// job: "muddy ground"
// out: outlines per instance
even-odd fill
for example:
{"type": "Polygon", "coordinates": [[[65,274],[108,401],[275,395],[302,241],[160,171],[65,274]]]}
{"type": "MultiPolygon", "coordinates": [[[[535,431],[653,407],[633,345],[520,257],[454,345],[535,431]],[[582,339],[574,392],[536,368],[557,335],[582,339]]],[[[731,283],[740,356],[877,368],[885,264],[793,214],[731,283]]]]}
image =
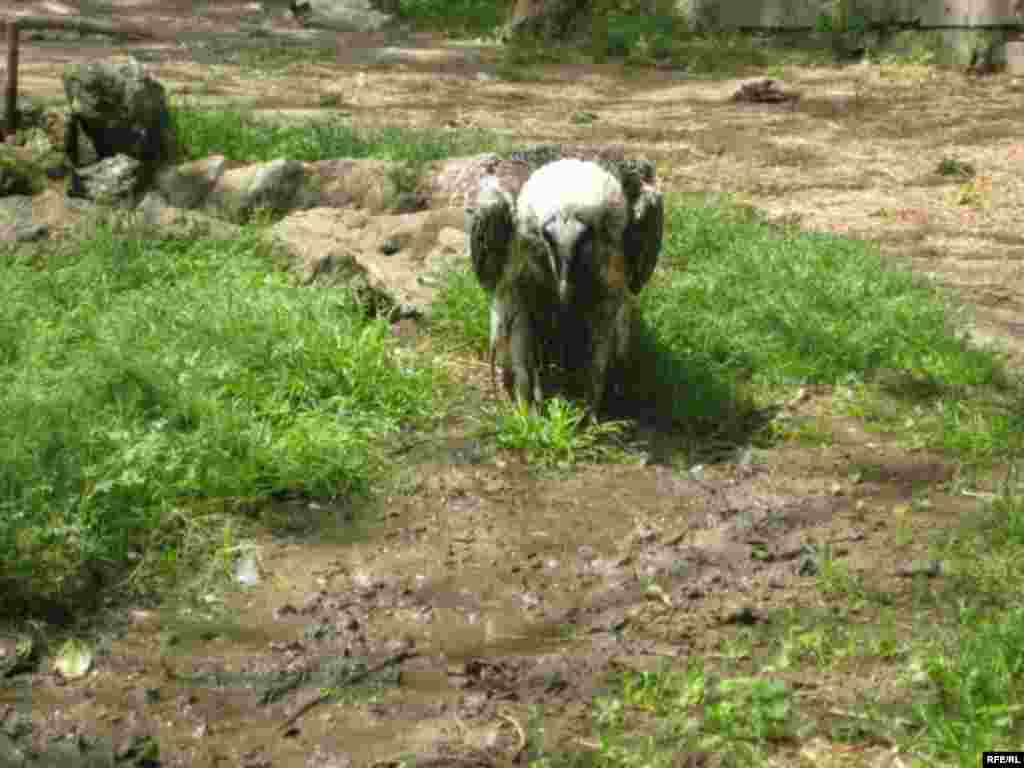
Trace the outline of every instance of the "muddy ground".
{"type": "MultiPolygon", "coordinates": [[[[938,591],[942,573],[918,569],[931,532],[979,509],[977,498],[956,494],[957,466],[942,457],[910,449],[832,411],[833,390],[821,386],[782,406],[781,418],[814,424],[820,444],[792,442],[764,450],[738,445],[732,459],[697,468],[659,463],[587,467],[565,474],[540,475],[487,442],[467,438],[465,422],[455,417],[437,442],[399,454],[400,478],[367,510],[336,509],[295,500],[273,510],[298,530],[279,525],[256,543],[257,585],[209,598],[209,610],[137,607],[111,621],[91,676],[71,684],[44,670],[20,687],[0,689],[0,717],[9,735],[30,717],[36,747],[70,734],[69,750],[99,755],[112,744],[126,761],[144,753],[143,737],[156,738],[163,766],[332,766],[397,764],[401,755],[415,755],[417,765],[520,765],[538,749],[537,713],[543,710],[544,744],[576,751],[593,750],[590,704],[616,669],[654,669],[661,659],[730,658],[742,669],[752,660],[722,650],[752,626],[765,628],[753,646],[768,646],[772,623],[787,609],[834,610],[849,596],[821,590],[815,556],[825,546],[908,623],[895,631],[911,634],[909,607],[922,583],[938,591]]],[[[624,141],[656,158],[666,190],[731,193],[782,221],[878,240],[890,256],[938,280],[971,309],[978,337],[1005,344],[1014,363],[1024,359],[1024,236],[1020,232],[1024,147],[1019,135],[1024,83],[1002,75],[979,79],[921,68],[869,65],[782,72],[803,97],[794,105],[743,105],[728,100],[739,80],[693,79],[678,71],[624,71],[621,65],[539,65],[524,79],[497,78],[501,51],[487,44],[454,44],[429,36],[338,36],[337,58],[257,68],[281,36],[296,34],[285,18],[238,4],[112,3],[120,19],[159,28],[170,39],[127,46],[100,39],[26,40],[22,53],[22,89],[33,96],[57,97],[64,63],[135,51],[174,95],[272,110],[318,110],[326,100],[361,124],[481,126],[533,141],[624,141]],[[969,185],[935,173],[946,155],[974,164],[979,174],[969,185]]],[[[898,703],[902,695],[885,669],[850,673],[790,671],[802,707],[824,721],[839,719],[867,691],[898,703]]],[[[881,737],[852,747],[828,742],[817,748],[818,765],[899,765],[899,753],[881,737]]],[[[783,743],[772,747],[772,763],[798,766],[807,744],[783,743]]],[[[475,361],[465,360],[466,385],[490,397],[475,361]]],[[[309,48],[336,42],[321,34],[309,48]]]]}

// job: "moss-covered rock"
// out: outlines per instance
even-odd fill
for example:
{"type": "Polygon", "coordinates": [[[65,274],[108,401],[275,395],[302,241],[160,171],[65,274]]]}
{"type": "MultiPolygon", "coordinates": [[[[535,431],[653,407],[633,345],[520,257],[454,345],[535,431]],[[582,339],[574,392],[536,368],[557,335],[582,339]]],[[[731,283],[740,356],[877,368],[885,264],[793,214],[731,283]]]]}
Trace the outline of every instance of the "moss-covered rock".
{"type": "Polygon", "coordinates": [[[45,188],[45,173],[37,163],[25,157],[14,148],[4,145],[0,145],[0,196],[21,195],[36,195],[45,188]]]}

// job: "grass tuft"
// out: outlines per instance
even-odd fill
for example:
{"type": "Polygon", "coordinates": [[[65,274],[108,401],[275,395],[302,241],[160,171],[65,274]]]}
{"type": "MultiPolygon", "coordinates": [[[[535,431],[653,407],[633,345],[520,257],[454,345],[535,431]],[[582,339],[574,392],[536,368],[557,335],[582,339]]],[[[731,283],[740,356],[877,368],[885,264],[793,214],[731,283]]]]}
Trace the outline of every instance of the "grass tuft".
{"type": "Polygon", "coordinates": [[[396,6],[399,17],[422,29],[442,30],[454,36],[485,35],[493,34],[498,27],[507,20],[508,13],[504,4],[490,0],[445,0],[441,3],[437,0],[397,0],[396,6]]]}
{"type": "Polygon", "coordinates": [[[624,427],[624,423],[611,421],[587,423],[585,408],[556,396],[546,401],[538,411],[522,405],[510,405],[499,410],[496,416],[497,443],[503,448],[524,451],[532,463],[545,468],[566,469],[581,461],[591,461],[615,454],[607,443],[607,439],[620,435],[624,427]]]}
{"type": "Polygon", "coordinates": [[[977,765],[980,753],[998,744],[1018,744],[1024,739],[1024,728],[1018,715],[1024,705],[1021,681],[1024,677],[1024,647],[1020,640],[1024,627],[1024,612],[1019,605],[1024,592],[1019,566],[1024,553],[1024,502],[1016,471],[1012,472],[998,495],[979,516],[967,520],[949,536],[943,548],[950,576],[949,599],[940,601],[952,618],[943,622],[941,631],[919,644],[912,663],[912,680],[918,688],[913,712],[920,731],[917,747],[933,762],[963,766],[977,765]]]}
{"type": "Polygon", "coordinates": [[[190,105],[178,105],[172,111],[172,118],[181,145],[187,149],[187,159],[194,160],[218,154],[233,162],[262,162],[283,158],[309,162],[337,158],[374,158],[403,162],[415,167],[453,156],[493,150],[499,145],[495,136],[484,130],[460,131],[390,127],[358,130],[340,116],[298,124],[290,124],[258,118],[246,111],[228,108],[212,110],[190,105]]]}

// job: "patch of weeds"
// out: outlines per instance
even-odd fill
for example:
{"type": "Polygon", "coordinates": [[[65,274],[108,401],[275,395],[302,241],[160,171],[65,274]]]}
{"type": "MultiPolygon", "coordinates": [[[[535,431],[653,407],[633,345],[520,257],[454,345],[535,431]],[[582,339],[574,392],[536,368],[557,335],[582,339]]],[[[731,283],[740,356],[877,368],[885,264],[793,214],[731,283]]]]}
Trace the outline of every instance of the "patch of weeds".
{"type": "Polygon", "coordinates": [[[1019,467],[1015,464],[1000,492],[992,502],[986,505],[981,514],[973,516],[948,536],[939,549],[951,564],[951,580],[953,589],[960,595],[971,595],[974,602],[999,607],[1015,605],[1024,595],[1024,582],[1020,578],[1018,565],[1024,554],[1024,500],[1019,479],[1019,467]]]}
{"type": "Polygon", "coordinates": [[[969,162],[960,160],[957,158],[949,156],[942,158],[936,168],[936,173],[942,176],[963,179],[970,179],[975,177],[976,173],[974,165],[969,162]]]}
{"type": "Polygon", "coordinates": [[[225,108],[212,110],[188,105],[178,105],[172,109],[172,117],[178,137],[186,152],[186,159],[200,159],[217,153],[234,162],[264,162],[282,157],[307,162],[337,158],[376,158],[405,162],[415,167],[456,155],[497,149],[497,138],[484,130],[452,131],[390,127],[367,130],[357,129],[343,119],[336,117],[299,124],[287,124],[258,118],[243,110],[225,108]]]}
{"type": "Polygon", "coordinates": [[[653,61],[666,58],[672,54],[674,46],[674,40],[687,32],[685,21],[671,13],[615,13],[607,15],[606,54],[615,57],[626,57],[637,62],[653,61]]]}
{"type": "Polygon", "coordinates": [[[341,94],[337,93],[321,93],[319,97],[319,106],[323,109],[337,109],[344,105],[344,100],[341,94]]]}
{"type": "Polygon", "coordinates": [[[885,476],[885,469],[883,465],[873,462],[856,461],[849,466],[848,477],[851,483],[856,484],[863,482],[881,482],[885,476]]]}
{"type": "Polygon", "coordinates": [[[454,36],[490,35],[505,21],[507,10],[502,3],[497,3],[492,0],[396,0],[393,4],[399,18],[414,25],[416,28],[443,31],[454,36]]]}
{"type": "Polygon", "coordinates": [[[832,52],[826,47],[819,45],[808,45],[806,41],[789,35],[768,36],[728,31],[710,31],[705,33],[682,36],[672,42],[668,58],[676,67],[686,69],[689,74],[714,78],[724,78],[764,73],[768,67],[779,71],[788,67],[801,66],[827,65],[833,62],[832,52]]]}
{"type": "Polygon", "coordinates": [[[819,552],[818,563],[820,569],[819,582],[819,587],[823,595],[831,599],[843,599],[854,605],[863,605],[866,601],[867,595],[860,577],[852,572],[846,564],[836,559],[830,544],[826,543],[819,552]]]}
{"type": "Polygon", "coordinates": [[[1016,605],[1007,611],[993,614],[961,602],[957,623],[941,640],[920,656],[915,665],[924,681],[924,694],[917,697],[914,713],[922,731],[915,741],[916,750],[937,761],[965,766],[977,765],[978,755],[996,744],[1020,744],[1024,738],[1024,726],[1017,714],[1024,708],[1024,697],[1020,684],[1024,671],[1024,645],[1020,641],[1024,628],[1024,609],[1016,605]]]}
{"type": "Polygon", "coordinates": [[[911,522],[906,515],[902,515],[896,518],[896,527],[893,536],[893,541],[896,548],[903,549],[907,548],[914,542],[916,534],[911,522]]]}
{"type": "Polygon", "coordinates": [[[293,65],[304,65],[317,64],[329,66],[336,62],[338,54],[336,46],[323,43],[310,44],[307,40],[300,44],[283,42],[279,39],[265,42],[259,46],[245,47],[231,58],[243,67],[267,73],[286,73],[293,65]]]}
{"type": "Polygon", "coordinates": [[[446,344],[470,348],[482,357],[488,352],[490,331],[489,298],[470,267],[449,269],[443,276],[439,291],[430,313],[432,331],[440,337],[446,344]]]}
{"type": "Polygon", "coordinates": [[[826,447],[835,444],[835,436],[831,428],[823,417],[812,419],[804,419],[789,427],[775,427],[778,432],[778,437],[785,440],[792,440],[802,445],[810,447],[826,447]]]}
{"type": "Polygon", "coordinates": [[[778,640],[779,647],[769,669],[788,670],[807,663],[819,668],[831,668],[839,662],[850,659],[873,659],[879,661],[888,661],[905,656],[909,651],[908,641],[897,632],[891,608],[883,610],[877,624],[857,624],[831,613],[793,611],[780,622],[784,628],[778,640]]]}
{"type": "Polygon", "coordinates": [[[621,434],[625,426],[623,422],[611,421],[587,423],[587,412],[583,407],[559,397],[547,399],[539,409],[532,409],[522,404],[508,405],[499,409],[496,420],[497,443],[503,448],[524,451],[531,462],[546,468],[568,468],[582,461],[593,461],[612,456],[618,453],[607,441],[621,434]]]}
{"type": "Polygon", "coordinates": [[[589,125],[594,123],[599,118],[595,113],[586,111],[575,111],[570,116],[570,123],[577,125],[589,125]]]}
{"type": "Polygon", "coordinates": [[[721,646],[721,653],[723,658],[732,661],[737,661],[750,659],[753,651],[754,641],[753,635],[750,628],[740,630],[735,636],[723,639],[721,646]]]}
{"type": "Polygon", "coordinates": [[[543,76],[539,70],[533,67],[521,65],[509,64],[505,62],[501,62],[496,68],[496,75],[502,80],[509,82],[523,83],[524,82],[538,82],[542,80],[543,76]]]}
{"type": "Polygon", "coordinates": [[[950,196],[951,204],[962,207],[987,208],[991,203],[993,189],[991,176],[978,176],[972,178],[959,186],[950,196]]]}
{"type": "Polygon", "coordinates": [[[932,507],[932,503],[930,497],[931,491],[930,487],[925,486],[916,489],[912,492],[911,509],[916,512],[922,512],[926,511],[932,507]]]}
{"type": "Polygon", "coordinates": [[[1024,728],[1018,714],[1024,707],[1024,693],[1019,683],[1024,675],[1024,647],[1019,640],[1024,632],[1024,611],[1020,606],[1024,590],[1019,565],[1024,553],[1024,500],[1020,492],[1018,471],[1013,470],[995,500],[979,514],[965,519],[940,548],[949,566],[948,598],[939,602],[952,621],[937,626],[927,640],[917,644],[911,666],[911,682],[916,686],[914,712],[919,734],[912,746],[932,761],[965,766],[977,764],[979,753],[995,744],[1022,743],[1024,728]]]}
{"type": "Polygon", "coordinates": [[[932,67],[940,57],[940,53],[946,46],[939,31],[902,30],[886,37],[872,53],[882,68],[880,73],[884,78],[886,71],[909,69],[919,70],[932,67]]]}
{"type": "Polygon", "coordinates": [[[759,677],[740,677],[721,681],[712,695],[706,701],[704,728],[715,733],[704,745],[713,747],[720,743],[739,742],[760,743],[783,740],[792,734],[793,719],[790,687],[781,680],[759,677]]]}
{"type": "Polygon", "coordinates": [[[809,663],[817,667],[828,667],[835,657],[838,640],[834,626],[824,626],[819,624],[814,626],[796,625],[790,627],[782,641],[775,665],[778,669],[787,669],[802,663],[809,663]]]}
{"type": "Polygon", "coordinates": [[[608,695],[595,700],[594,719],[598,740],[595,745],[599,765],[620,766],[632,765],[671,766],[678,756],[687,752],[712,752],[722,759],[722,764],[742,764],[743,760],[764,758],[764,749],[772,743],[792,739],[799,732],[799,722],[793,707],[791,690],[785,682],[767,677],[738,677],[716,680],[706,672],[701,662],[692,662],[685,671],[666,668],[650,672],[627,672],[608,695]]]}
{"type": "Polygon", "coordinates": [[[435,369],[397,363],[388,324],[367,319],[364,308],[344,291],[307,291],[274,267],[278,256],[252,228],[234,241],[161,238],[114,222],[100,222],[87,238],[48,252],[44,271],[18,259],[0,261],[0,514],[0,581],[27,604],[47,599],[73,600],[84,593],[98,594],[107,577],[144,565],[143,573],[172,576],[196,571],[195,555],[222,552],[227,563],[240,551],[237,534],[223,527],[240,508],[282,493],[343,498],[363,496],[387,468],[378,441],[403,425],[429,421],[436,405],[435,369]]]}
{"type": "Polygon", "coordinates": [[[552,46],[532,38],[515,38],[503,47],[501,58],[497,66],[496,73],[501,79],[511,82],[535,82],[543,79],[542,66],[550,64],[559,64],[579,60],[581,54],[570,46],[552,46]]]}

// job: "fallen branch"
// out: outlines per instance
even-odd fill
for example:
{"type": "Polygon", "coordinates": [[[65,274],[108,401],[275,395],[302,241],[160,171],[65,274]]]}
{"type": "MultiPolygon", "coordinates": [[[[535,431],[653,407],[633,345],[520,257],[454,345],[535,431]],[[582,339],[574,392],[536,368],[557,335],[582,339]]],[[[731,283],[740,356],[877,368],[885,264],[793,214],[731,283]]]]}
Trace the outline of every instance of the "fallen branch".
{"type": "Polygon", "coordinates": [[[109,23],[78,18],[62,18],[42,16],[8,16],[0,18],[0,22],[16,23],[20,30],[63,30],[74,31],[84,34],[100,34],[138,39],[152,39],[156,36],[149,31],[131,26],[115,25],[109,23]]]}

